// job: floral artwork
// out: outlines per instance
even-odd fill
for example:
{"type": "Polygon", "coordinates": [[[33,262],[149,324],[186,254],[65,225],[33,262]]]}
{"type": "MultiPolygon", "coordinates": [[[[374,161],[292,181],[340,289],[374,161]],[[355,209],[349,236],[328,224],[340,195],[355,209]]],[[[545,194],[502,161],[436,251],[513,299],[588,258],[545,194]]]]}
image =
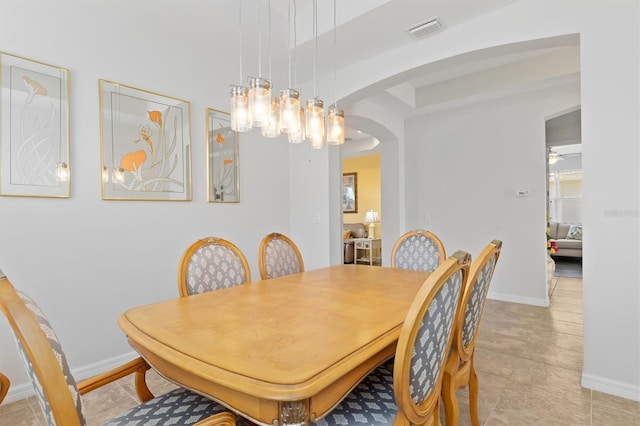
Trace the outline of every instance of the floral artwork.
{"type": "Polygon", "coordinates": [[[118,83],[100,80],[102,143],[102,165],[103,199],[168,200],[187,201],[191,198],[189,119],[189,102],[126,86],[118,83]]]}
{"type": "Polygon", "coordinates": [[[239,134],[230,128],[230,114],[212,109],[207,109],[207,137],[208,159],[208,201],[213,202],[239,202],[239,194],[238,163],[239,151],[238,144],[239,134]]]}
{"type": "Polygon", "coordinates": [[[69,74],[68,70],[4,53],[0,53],[2,90],[1,95],[2,109],[2,142],[0,146],[0,195],[47,197],[69,197],[69,105],[69,74]]]}

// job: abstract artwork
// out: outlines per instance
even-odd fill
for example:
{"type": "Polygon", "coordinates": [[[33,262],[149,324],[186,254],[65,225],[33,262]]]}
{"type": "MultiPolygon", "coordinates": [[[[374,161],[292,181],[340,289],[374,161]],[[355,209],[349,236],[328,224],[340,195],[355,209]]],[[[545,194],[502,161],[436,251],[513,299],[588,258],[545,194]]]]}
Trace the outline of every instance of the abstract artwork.
{"type": "Polygon", "coordinates": [[[101,122],[102,188],[102,198],[112,200],[145,200],[190,201],[191,195],[190,108],[189,102],[105,80],[99,80],[101,122]]]}
{"type": "Polygon", "coordinates": [[[239,180],[238,176],[239,170],[238,160],[239,156],[239,134],[230,128],[230,114],[209,108],[207,108],[207,138],[208,202],[239,202],[239,180]]]}
{"type": "Polygon", "coordinates": [[[0,195],[8,196],[57,197],[70,197],[69,174],[69,74],[68,70],[6,53],[0,52],[1,107],[0,184],[0,195]]]}

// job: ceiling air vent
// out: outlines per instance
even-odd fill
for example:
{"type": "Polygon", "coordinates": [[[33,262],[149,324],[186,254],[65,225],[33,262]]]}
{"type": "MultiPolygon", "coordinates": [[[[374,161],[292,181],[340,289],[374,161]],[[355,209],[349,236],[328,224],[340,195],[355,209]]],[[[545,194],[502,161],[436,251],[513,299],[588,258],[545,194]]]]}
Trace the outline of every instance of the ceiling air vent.
{"type": "Polygon", "coordinates": [[[441,30],[443,27],[439,22],[437,17],[428,20],[413,27],[408,29],[408,32],[415,38],[422,38],[432,34],[441,30]]]}

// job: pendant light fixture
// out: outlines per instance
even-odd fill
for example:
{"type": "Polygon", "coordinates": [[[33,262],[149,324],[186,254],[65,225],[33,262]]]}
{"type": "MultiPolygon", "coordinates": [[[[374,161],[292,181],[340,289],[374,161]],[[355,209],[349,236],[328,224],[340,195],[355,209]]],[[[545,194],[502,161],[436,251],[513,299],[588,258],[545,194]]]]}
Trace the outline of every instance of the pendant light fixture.
{"type": "MultiPolygon", "coordinates": [[[[297,9],[296,0],[289,0],[288,15],[288,58],[289,88],[280,91],[280,96],[272,96],[271,70],[272,66],[271,33],[271,0],[267,0],[268,13],[269,53],[269,78],[262,77],[262,0],[256,0],[258,7],[258,76],[247,78],[248,87],[241,85],[230,85],[231,103],[231,129],[238,132],[245,132],[255,127],[260,127],[262,136],[274,138],[283,133],[287,134],[287,138],[290,143],[299,143],[308,140],[312,149],[322,149],[326,144],[337,145],[343,144],[345,135],[344,112],[337,104],[337,1],[333,0],[334,90],[334,102],[328,112],[325,125],[324,102],[318,95],[317,63],[318,59],[318,17],[317,0],[313,0],[313,29],[314,49],[313,72],[313,97],[307,100],[303,107],[300,101],[300,91],[296,89],[297,69],[297,9]]],[[[240,82],[243,78],[242,47],[243,43],[242,22],[242,0],[239,0],[238,20],[240,33],[240,82]]]]}
{"type": "Polygon", "coordinates": [[[262,127],[268,124],[271,107],[271,81],[262,77],[262,36],[261,1],[257,0],[258,6],[258,77],[249,77],[248,81],[249,87],[248,97],[249,119],[253,127],[262,127]]]}
{"type": "MultiPolygon", "coordinates": [[[[264,137],[274,138],[280,135],[281,131],[280,126],[280,99],[277,97],[271,97],[271,102],[267,118],[267,123],[262,128],[261,132],[264,137]]],[[[269,79],[271,79],[272,71],[272,58],[271,35],[271,0],[267,0],[268,14],[268,37],[269,59],[269,79]]]]}
{"type": "Polygon", "coordinates": [[[314,47],[314,97],[307,101],[305,112],[306,136],[309,141],[312,148],[317,149],[323,148],[325,144],[324,137],[325,126],[324,119],[324,112],[323,101],[317,96],[317,31],[317,0],[313,0],[313,33],[315,46],[314,47]]]}
{"type": "MultiPolygon", "coordinates": [[[[289,88],[281,90],[280,113],[279,119],[280,121],[280,129],[282,133],[292,134],[299,134],[301,127],[300,115],[299,112],[300,108],[299,91],[294,89],[297,71],[295,56],[296,50],[296,41],[297,24],[296,17],[297,13],[295,0],[289,0],[288,17],[288,62],[289,88]],[[291,44],[291,38],[292,8],[293,10],[293,48],[291,44]],[[293,55],[294,71],[292,72],[292,57],[293,55]],[[294,83],[292,86],[292,73],[294,78],[294,83]]],[[[292,138],[288,138],[290,142],[292,138]]]]}
{"type": "Polygon", "coordinates": [[[305,111],[303,107],[298,107],[298,113],[299,121],[302,123],[296,132],[290,131],[288,134],[288,139],[289,143],[292,143],[296,144],[304,142],[306,138],[304,122],[305,111]]]}
{"type": "Polygon", "coordinates": [[[336,91],[337,81],[337,37],[336,32],[337,23],[336,0],[334,0],[333,5],[334,9],[333,24],[334,64],[334,103],[333,107],[329,109],[327,117],[327,144],[336,145],[340,145],[344,143],[344,111],[337,108],[337,95],[336,91]]]}
{"type": "MultiPolygon", "coordinates": [[[[251,124],[249,120],[248,101],[248,89],[241,84],[239,85],[231,85],[230,88],[231,101],[230,116],[230,126],[232,130],[239,132],[245,132],[251,130],[251,124]]],[[[242,0],[238,1],[239,7],[238,14],[239,32],[240,36],[239,38],[240,44],[239,48],[240,82],[243,82],[242,41],[243,43],[242,24],[242,0]]]]}

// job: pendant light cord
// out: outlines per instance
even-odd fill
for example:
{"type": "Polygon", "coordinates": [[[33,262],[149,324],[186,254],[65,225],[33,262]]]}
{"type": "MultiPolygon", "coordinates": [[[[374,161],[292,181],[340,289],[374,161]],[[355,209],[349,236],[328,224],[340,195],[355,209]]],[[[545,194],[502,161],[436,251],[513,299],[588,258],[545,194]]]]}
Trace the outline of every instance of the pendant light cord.
{"type": "Polygon", "coordinates": [[[291,34],[291,18],[292,0],[289,0],[288,5],[288,62],[288,87],[291,88],[292,86],[292,57],[291,34]]]}
{"type": "Polygon", "coordinates": [[[337,110],[337,37],[336,24],[337,20],[336,18],[337,14],[336,9],[336,0],[334,0],[333,3],[334,8],[333,12],[333,29],[334,59],[334,109],[337,110]]]}
{"type": "Polygon", "coordinates": [[[317,98],[317,48],[318,44],[317,39],[317,0],[313,0],[313,32],[315,44],[314,59],[314,98],[317,98]]]}
{"type": "Polygon", "coordinates": [[[239,51],[240,78],[240,86],[244,85],[243,84],[243,59],[242,55],[243,47],[243,42],[242,19],[242,0],[239,0],[238,3],[239,4],[238,17],[239,32],[240,38],[239,42],[240,46],[239,51]]]}
{"type": "Polygon", "coordinates": [[[262,77],[262,19],[261,14],[262,16],[261,5],[262,5],[261,1],[258,1],[259,4],[258,9],[258,29],[259,35],[258,39],[259,43],[258,50],[258,77],[262,77]]]}
{"type": "Polygon", "coordinates": [[[294,30],[293,43],[293,52],[294,74],[294,80],[293,87],[297,87],[297,8],[296,1],[298,0],[293,0],[293,26],[294,30]]]}
{"type": "Polygon", "coordinates": [[[272,24],[271,20],[272,16],[271,11],[271,0],[267,0],[268,12],[268,46],[269,54],[268,73],[268,77],[270,81],[272,78],[272,51],[271,38],[272,24]]]}

